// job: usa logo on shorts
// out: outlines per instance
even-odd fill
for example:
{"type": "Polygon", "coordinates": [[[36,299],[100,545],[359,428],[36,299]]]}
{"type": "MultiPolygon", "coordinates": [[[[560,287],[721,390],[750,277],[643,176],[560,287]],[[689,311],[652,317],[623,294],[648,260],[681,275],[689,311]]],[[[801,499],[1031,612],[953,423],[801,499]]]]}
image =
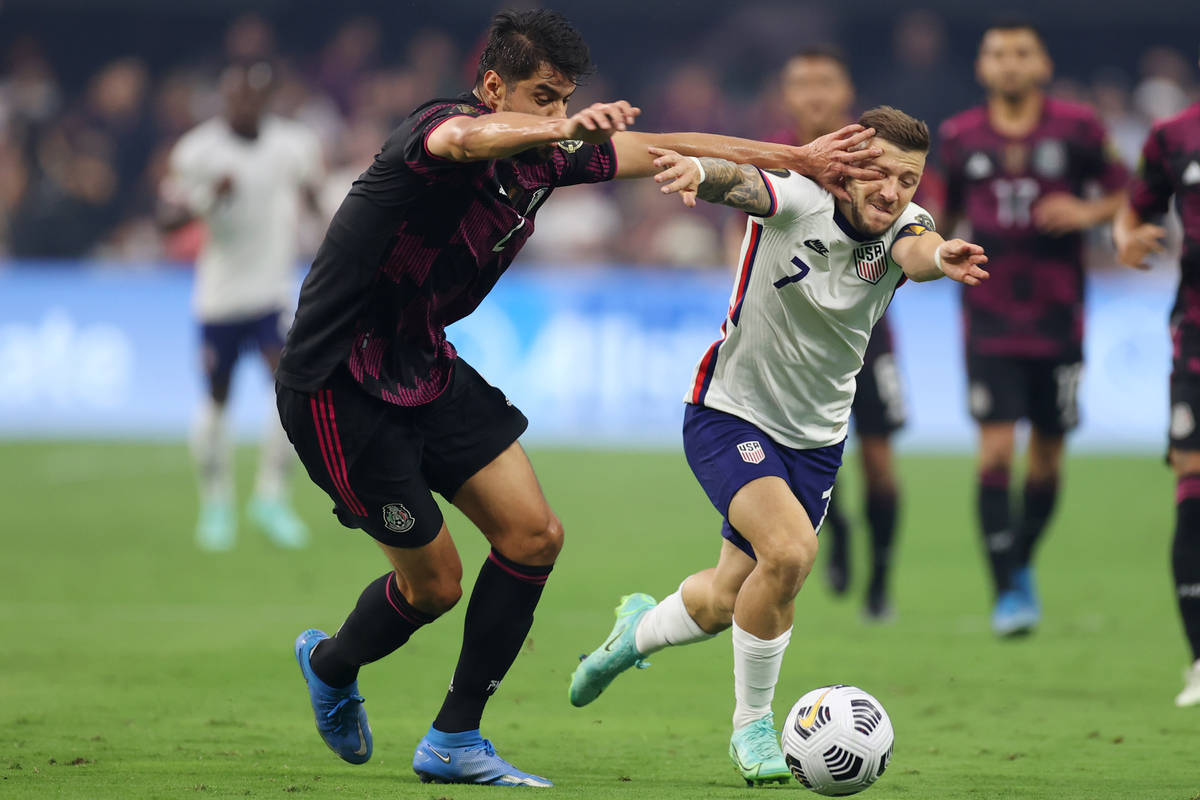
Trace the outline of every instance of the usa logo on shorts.
{"type": "Polygon", "coordinates": [[[853,254],[857,273],[860,278],[876,285],[887,271],[888,266],[886,252],[884,245],[881,241],[875,241],[860,246],[855,249],[853,254]]]}
{"type": "Polygon", "coordinates": [[[738,444],[737,448],[741,457],[745,462],[753,464],[760,464],[765,458],[765,453],[761,445],[758,441],[749,441],[738,444]]]}
{"type": "Polygon", "coordinates": [[[385,526],[396,533],[405,533],[412,529],[415,523],[415,516],[411,514],[403,504],[391,503],[382,507],[382,515],[385,526]]]}

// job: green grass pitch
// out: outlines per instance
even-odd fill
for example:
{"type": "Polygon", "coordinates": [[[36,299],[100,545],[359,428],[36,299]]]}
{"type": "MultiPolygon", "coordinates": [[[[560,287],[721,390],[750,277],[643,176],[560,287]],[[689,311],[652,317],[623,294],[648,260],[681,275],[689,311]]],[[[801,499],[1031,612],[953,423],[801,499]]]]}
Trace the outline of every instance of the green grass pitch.
{"type": "MultiPolygon", "coordinates": [[[[456,658],[465,602],[395,655],[364,670],[360,681],[375,734],[375,758],[360,768],[341,762],[319,742],[291,647],[294,636],[307,625],[335,630],[363,586],[387,567],[366,536],[339,528],[324,497],[297,475],[297,503],[316,534],[309,550],[274,550],[244,522],[235,553],[207,556],[191,546],[195,499],[187,452],[179,445],[0,443],[0,797],[159,798],[256,796],[464,798],[534,790],[422,786],[410,770],[412,749],[436,712],[456,658]]],[[[796,625],[775,703],[778,719],[806,689],[833,682],[856,683],[883,700],[897,731],[894,764],[867,797],[918,800],[965,798],[1188,800],[1200,796],[1200,710],[1173,707],[1186,655],[1168,580],[1173,480],[1156,458],[1080,456],[1070,459],[1059,512],[1043,549],[1039,572],[1046,621],[1033,638],[998,642],[989,634],[984,569],[973,521],[973,467],[966,457],[902,458],[904,493],[894,624],[874,628],[860,622],[861,569],[852,599],[831,599],[818,568],[798,599],[796,625]]],[[[690,572],[711,564],[718,550],[717,519],[679,453],[533,452],[547,495],[565,523],[568,539],[524,651],[488,709],[483,730],[509,759],[558,783],[546,796],[568,798],[730,798],[763,791],[781,797],[801,787],[747,790],[726,759],[732,695],[729,637],[655,655],[652,669],[623,676],[590,707],[575,710],[565,698],[575,660],[608,633],[617,596],[636,589],[662,597],[690,572]]],[[[464,557],[467,590],[486,551],[481,538],[453,512],[448,518],[464,557]]],[[[238,454],[243,497],[252,477],[254,452],[238,454]]],[[[855,511],[856,469],[845,470],[844,507],[855,511]]]]}

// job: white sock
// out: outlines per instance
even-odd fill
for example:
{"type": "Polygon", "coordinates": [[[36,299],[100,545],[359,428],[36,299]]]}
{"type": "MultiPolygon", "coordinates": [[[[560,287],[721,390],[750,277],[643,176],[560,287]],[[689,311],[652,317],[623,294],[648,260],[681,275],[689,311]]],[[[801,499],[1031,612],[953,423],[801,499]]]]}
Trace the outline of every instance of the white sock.
{"type": "Polygon", "coordinates": [[[635,646],[640,654],[649,655],[670,646],[688,644],[709,639],[713,637],[698,626],[687,611],[681,595],[681,591],[677,590],[643,615],[635,632],[635,646]]]}
{"type": "Polygon", "coordinates": [[[287,481],[295,458],[292,445],[282,427],[272,401],[271,415],[268,420],[261,444],[255,492],[255,496],[268,500],[284,500],[286,496],[287,481]]]}
{"type": "Polygon", "coordinates": [[[207,397],[202,403],[194,419],[190,440],[191,449],[196,466],[200,495],[203,503],[231,503],[233,496],[233,472],[232,445],[228,432],[224,409],[207,397]]]}
{"type": "Polygon", "coordinates": [[[791,636],[791,628],[774,639],[763,640],[741,629],[735,621],[732,627],[736,705],[733,716],[733,729],[737,730],[769,714],[785,651],[791,636]]]}

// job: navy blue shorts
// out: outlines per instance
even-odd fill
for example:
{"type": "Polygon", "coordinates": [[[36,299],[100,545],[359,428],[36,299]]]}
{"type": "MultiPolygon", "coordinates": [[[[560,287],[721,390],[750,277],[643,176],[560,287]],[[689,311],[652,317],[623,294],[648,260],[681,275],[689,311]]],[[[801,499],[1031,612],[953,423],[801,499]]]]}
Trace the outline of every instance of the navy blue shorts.
{"type": "Polygon", "coordinates": [[[700,484],[723,517],[722,536],[754,559],[754,550],[748,541],[730,525],[727,511],[734,495],[749,482],[765,476],[778,476],[787,483],[807,513],[815,530],[819,529],[824,518],[837,472],[842,462],[843,442],[815,449],[794,449],[776,443],[758,427],[736,416],[714,409],[688,403],[686,407],[683,430],[685,455],[700,484]]]}
{"type": "Polygon", "coordinates": [[[203,368],[211,386],[227,386],[237,361],[241,353],[251,350],[262,352],[279,351],[284,344],[283,310],[273,310],[262,315],[238,321],[217,323],[201,323],[201,332],[203,368]]]}

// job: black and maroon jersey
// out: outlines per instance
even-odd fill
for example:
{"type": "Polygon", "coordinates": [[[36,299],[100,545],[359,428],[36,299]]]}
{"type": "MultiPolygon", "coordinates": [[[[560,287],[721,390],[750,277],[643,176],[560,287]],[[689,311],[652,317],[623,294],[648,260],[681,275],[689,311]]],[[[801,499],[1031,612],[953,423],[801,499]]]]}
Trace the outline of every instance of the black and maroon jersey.
{"type": "Polygon", "coordinates": [[[1172,194],[1182,223],[1183,240],[1179,286],[1171,316],[1175,371],[1200,373],[1200,102],[1153,127],[1143,147],[1137,175],[1131,186],[1130,199],[1134,209],[1142,219],[1150,220],[1165,214],[1172,194]]]}
{"type": "Polygon", "coordinates": [[[357,179],[334,217],[302,287],[297,312],[276,375],[280,383],[300,391],[315,392],[339,364],[344,364],[366,392],[395,405],[414,406],[436,399],[446,387],[457,355],[445,334],[445,327],[471,313],[496,283],[533,231],[534,216],[554,187],[613,179],[617,168],[613,145],[594,146],[578,142],[563,142],[494,161],[457,162],[436,157],[425,147],[429,134],[449,118],[491,113],[472,93],[456,98],[432,100],[415,110],[388,138],[370,168],[357,179]]]}
{"type": "Polygon", "coordinates": [[[990,280],[962,292],[968,352],[984,355],[1078,360],[1082,355],[1083,317],[1083,241],[1081,233],[1053,236],[1038,231],[1032,221],[1033,209],[1040,199],[1052,193],[1082,194],[1089,183],[1097,183],[1106,193],[1122,188],[1128,178],[1097,116],[1088,106],[1047,98],[1038,125],[1024,138],[1009,138],[997,132],[990,123],[986,106],[971,109],[947,120],[940,128],[940,160],[946,184],[946,211],[952,215],[962,215],[971,224],[973,241],[986,248],[990,280]]]}

